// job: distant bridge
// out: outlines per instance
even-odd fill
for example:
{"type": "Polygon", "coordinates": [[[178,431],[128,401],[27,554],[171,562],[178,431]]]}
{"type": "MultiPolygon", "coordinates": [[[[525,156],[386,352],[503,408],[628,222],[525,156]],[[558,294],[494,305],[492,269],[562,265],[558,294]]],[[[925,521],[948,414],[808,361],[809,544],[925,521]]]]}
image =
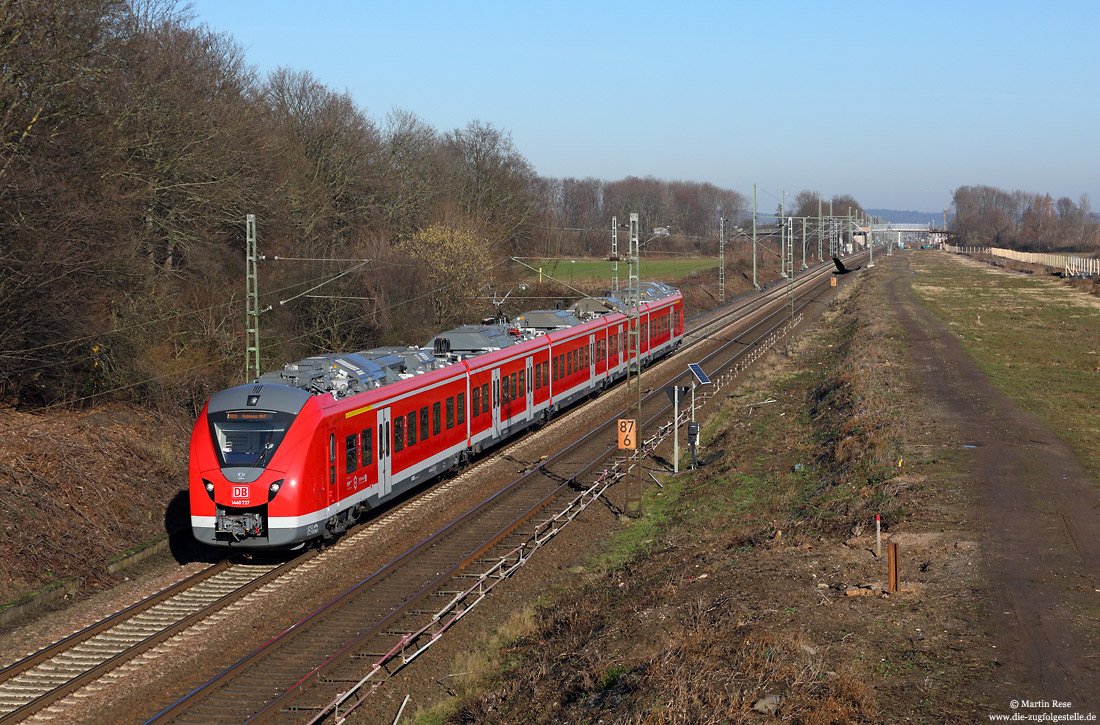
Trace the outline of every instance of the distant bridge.
{"type": "MultiPolygon", "coordinates": [[[[897,233],[897,239],[900,243],[903,238],[907,241],[912,241],[916,236],[933,243],[942,241],[955,236],[954,232],[935,227],[934,224],[909,224],[883,223],[871,225],[871,230],[882,238],[890,238],[891,233],[897,233]]],[[[865,232],[867,228],[860,228],[865,232]]]]}
{"type": "Polygon", "coordinates": [[[888,223],[884,224],[875,224],[871,226],[874,232],[889,231],[894,231],[920,233],[942,233],[942,230],[938,230],[929,224],[907,224],[888,223]]]}

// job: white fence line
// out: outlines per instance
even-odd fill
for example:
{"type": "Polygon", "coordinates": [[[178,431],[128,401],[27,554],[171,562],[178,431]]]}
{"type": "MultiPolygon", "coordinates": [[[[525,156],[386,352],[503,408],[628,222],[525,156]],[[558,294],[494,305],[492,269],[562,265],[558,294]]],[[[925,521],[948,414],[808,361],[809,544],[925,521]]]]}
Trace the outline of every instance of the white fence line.
{"type": "Polygon", "coordinates": [[[950,245],[944,245],[944,249],[949,252],[965,254],[987,254],[1025,263],[1035,264],[1062,269],[1067,276],[1093,276],[1100,275],[1100,259],[1063,254],[1037,253],[1022,252],[1008,249],[983,247],[961,247],[950,245]]]}

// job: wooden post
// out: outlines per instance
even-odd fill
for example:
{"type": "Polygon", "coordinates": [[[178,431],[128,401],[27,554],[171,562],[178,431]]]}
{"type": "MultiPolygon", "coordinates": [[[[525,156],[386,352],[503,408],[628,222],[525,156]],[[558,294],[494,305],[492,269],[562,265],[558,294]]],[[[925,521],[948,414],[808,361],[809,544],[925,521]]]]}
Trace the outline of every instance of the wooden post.
{"type": "Polygon", "coordinates": [[[895,542],[890,542],[888,548],[889,570],[889,574],[888,593],[897,593],[899,586],[898,544],[895,542]]]}

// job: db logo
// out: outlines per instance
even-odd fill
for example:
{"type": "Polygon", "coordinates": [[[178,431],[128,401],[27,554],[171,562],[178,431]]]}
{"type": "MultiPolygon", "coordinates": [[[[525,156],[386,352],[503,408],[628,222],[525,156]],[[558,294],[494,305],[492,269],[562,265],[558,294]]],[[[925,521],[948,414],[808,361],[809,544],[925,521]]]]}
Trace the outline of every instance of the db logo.
{"type": "Polygon", "coordinates": [[[241,498],[248,498],[249,494],[249,487],[245,486],[234,486],[232,489],[232,498],[236,499],[241,498]]]}

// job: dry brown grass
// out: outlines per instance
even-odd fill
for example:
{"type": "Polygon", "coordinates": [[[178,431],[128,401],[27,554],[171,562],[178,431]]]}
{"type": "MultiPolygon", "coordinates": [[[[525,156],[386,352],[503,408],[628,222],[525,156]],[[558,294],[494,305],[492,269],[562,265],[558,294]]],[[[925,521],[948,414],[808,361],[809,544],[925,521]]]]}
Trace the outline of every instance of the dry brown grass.
{"type": "Polygon", "coordinates": [[[605,722],[666,723],[759,722],[752,705],[767,694],[783,697],[777,713],[784,721],[799,723],[874,722],[876,713],[869,688],[849,671],[831,672],[817,652],[795,636],[771,633],[759,625],[746,622],[730,593],[690,597],[681,603],[675,594],[654,597],[644,587],[628,586],[620,601],[607,600],[591,591],[558,602],[532,637],[509,648],[516,666],[485,693],[468,698],[449,721],[465,723],[506,722],[592,722],[597,715],[605,722]],[[632,611],[637,624],[616,618],[615,612],[632,611]],[[662,631],[672,633],[671,642],[663,642],[662,631]],[[648,640],[638,629],[650,626],[648,640]]]}
{"type": "Polygon", "coordinates": [[[84,575],[91,586],[107,580],[104,565],[110,557],[164,531],[168,502],[186,487],[186,432],[155,414],[136,413],[121,407],[105,407],[95,414],[55,414],[47,418],[7,410],[0,412],[0,425],[7,428],[0,451],[0,602],[8,602],[32,590],[67,576],[84,575]]]}

